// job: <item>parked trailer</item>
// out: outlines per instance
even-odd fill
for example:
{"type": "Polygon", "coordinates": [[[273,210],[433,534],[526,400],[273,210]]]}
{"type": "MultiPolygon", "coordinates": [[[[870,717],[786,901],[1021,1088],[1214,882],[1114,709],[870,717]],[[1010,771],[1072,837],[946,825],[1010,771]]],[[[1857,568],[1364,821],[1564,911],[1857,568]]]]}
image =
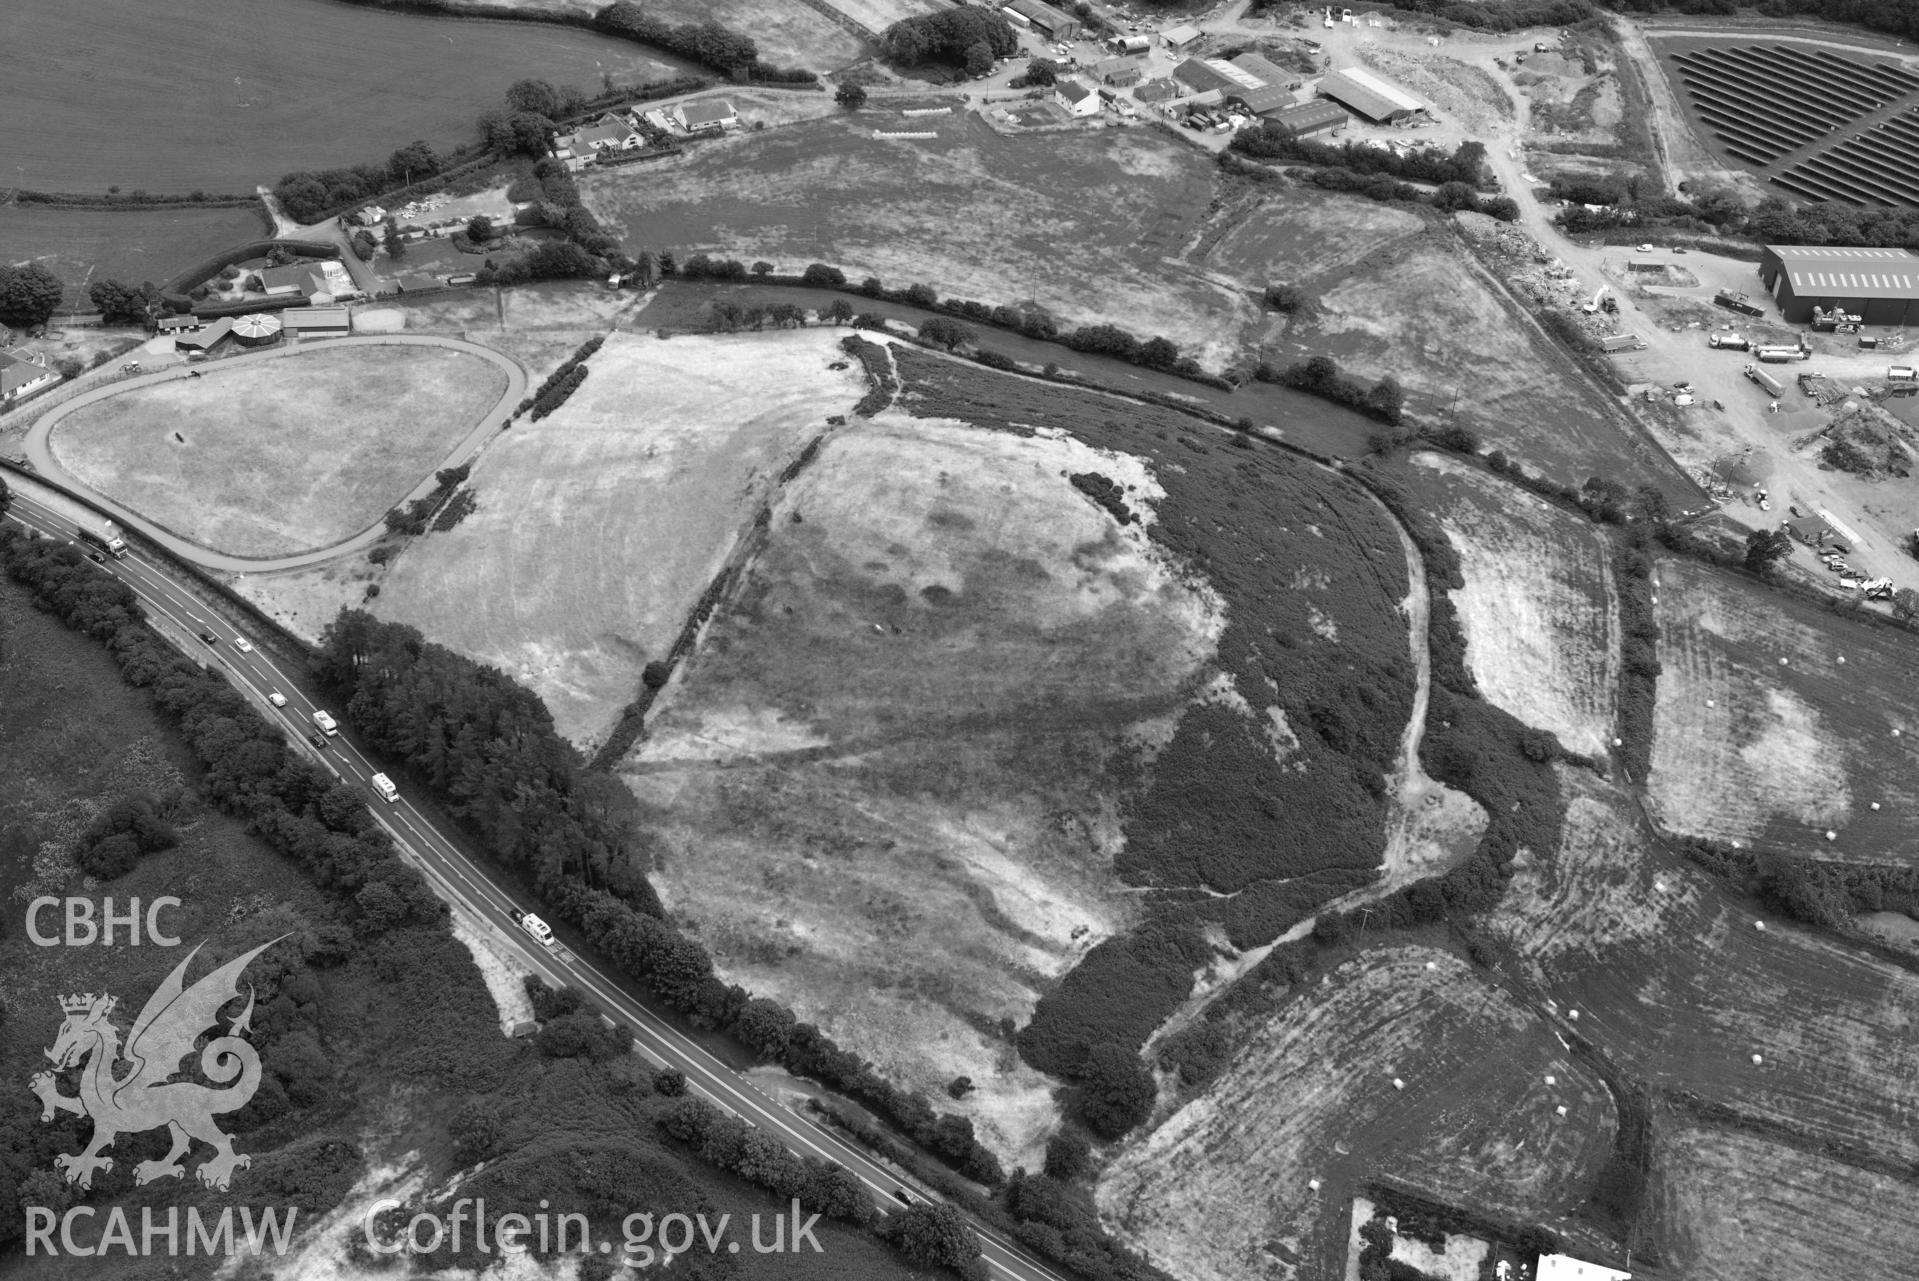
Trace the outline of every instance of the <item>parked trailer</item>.
{"type": "Polygon", "coordinates": [[[1715,304],[1747,315],[1758,316],[1764,315],[1764,309],[1750,300],[1747,295],[1732,291],[1722,290],[1716,293],[1714,300],[1715,304]]]}
{"type": "Polygon", "coordinates": [[[1619,334],[1605,337],[1601,339],[1602,350],[1608,353],[1630,350],[1643,350],[1648,345],[1635,334],[1619,334]]]}
{"type": "Polygon", "coordinates": [[[1752,345],[1750,340],[1742,335],[1730,334],[1715,334],[1710,334],[1708,339],[1710,347],[1723,350],[1748,351],[1752,345]]]}
{"type": "Polygon", "coordinates": [[[1783,395],[1784,387],[1779,381],[1766,371],[1753,364],[1747,364],[1743,371],[1746,377],[1769,392],[1775,398],[1783,395]]]}
{"type": "Polygon", "coordinates": [[[1806,358],[1806,354],[1799,347],[1771,346],[1753,348],[1753,354],[1757,360],[1767,363],[1786,363],[1806,358]]]}
{"type": "Polygon", "coordinates": [[[1889,367],[1887,375],[1888,381],[1898,382],[1919,380],[1919,370],[1912,366],[1893,365],[1889,367]]]}

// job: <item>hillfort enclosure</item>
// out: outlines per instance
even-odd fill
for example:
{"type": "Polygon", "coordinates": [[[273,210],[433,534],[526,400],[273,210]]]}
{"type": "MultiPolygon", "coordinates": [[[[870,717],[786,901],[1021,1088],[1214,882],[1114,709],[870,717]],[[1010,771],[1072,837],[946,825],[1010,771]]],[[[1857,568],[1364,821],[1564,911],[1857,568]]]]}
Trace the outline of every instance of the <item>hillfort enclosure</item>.
{"type": "Polygon", "coordinates": [[[1919,1082],[1919,701],[1919,349],[1919,21],[1902,6],[1811,0],[1739,10],[1714,0],[1403,0],[1399,7],[1026,0],[267,0],[248,8],[103,0],[9,15],[0,71],[0,659],[0,972],[0,1273],[30,1279],[548,1275],[597,1281],[657,1267],[708,1281],[1817,1281],[1910,1274],[1919,1082]]]}

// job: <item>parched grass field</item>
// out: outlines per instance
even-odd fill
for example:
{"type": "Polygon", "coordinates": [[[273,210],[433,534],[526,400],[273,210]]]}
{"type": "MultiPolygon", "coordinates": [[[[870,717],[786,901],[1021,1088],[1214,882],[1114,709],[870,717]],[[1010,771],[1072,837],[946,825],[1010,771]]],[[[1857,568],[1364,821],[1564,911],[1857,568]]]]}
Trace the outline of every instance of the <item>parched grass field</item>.
{"type": "Polygon", "coordinates": [[[1440,453],[1416,453],[1402,475],[1437,517],[1459,555],[1465,587],[1452,595],[1466,634],[1468,668],[1485,697],[1530,725],[1551,731],[1572,751],[1604,756],[1611,742],[1620,656],[1616,594],[1607,539],[1584,518],[1561,509],[1511,483],[1440,453]]]}
{"type": "Polygon", "coordinates": [[[1386,1175],[1424,1189],[1435,1199],[1526,1220],[1550,1219],[1584,1199],[1611,1146],[1617,1116],[1604,1083],[1565,1051],[1548,1022],[1445,950],[1400,945],[1355,958],[1291,999],[1252,1031],[1213,1086],[1122,1150],[1100,1179],[1095,1195],[1103,1217],[1155,1263],[1193,1281],[1287,1280],[1339,1276],[1347,1234],[1346,1200],[1363,1179],[1386,1175]]]}
{"type": "Polygon", "coordinates": [[[1220,604],[1134,525],[1122,526],[1066,482],[1066,472],[1099,471],[1127,487],[1143,511],[1160,492],[1139,459],[1096,451],[1071,438],[982,431],[956,421],[886,415],[839,430],[781,497],[749,579],[719,618],[622,771],[668,845],[656,882],[672,908],[694,921],[728,978],[785,1001],[897,1077],[930,1091],[963,1072],[981,1087],[967,1104],[997,1147],[1029,1162],[1050,1123],[1050,1083],[1018,1062],[995,1025],[1028,1016],[1041,987],[1133,918],[1110,871],[1119,839],[1102,766],[1132,737],[1148,736],[1192,694],[1218,638],[1220,604]]]}
{"type": "Polygon", "coordinates": [[[262,212],[249,208],[165,210],[57,208],[9,203],[0,205],[0,262],[12,266],[34,261],[66,283],[65,305],[90,310],[85,286],[101,279],[159,283],[222,250],[259,238],[266,233],[262,212]]]}
{"type": "Polygon", "coordinates": [[[1837,1276],[1891,1278],[1910,1272],[1919,1252],[1919,1228],[1910,1212],[1913,1184],[1733,1130],[1690,1126],[1661,1136],[1659,1227],[1664,1263],[1692,1281],[1748,1281],[1760,1277],[1791,1279],[1837,1276]]]}
{"type": "Polygon", "coordinates": [[[637,692],[644,663],[664,656],[694,604],[734,548],[781,470],[833,415],[846,413],[865,390],[859,367],[833,372],[828,365],[844,360],[828,330],[796,334],[672,339],[614,335],[589,362],[587,380],[557,412],[537,422],[524,418],[486,449],[470,479],[480,507],[453,530],[418,539],[397,561],[376,603],[381,617],[417,626],[439,642],[501,667],[539,692],[563,734],[588,749],[602,740],[637,692]]]}
{"type": "Polygon", "coordinates": [[[1661,666],[1649,800],[1660,823],[1671,830],[1832,859],[1909,862],[1919,859],[1919,695],[1914,694],[1912,636],[1896,629],[1855,620],[1690,562],[1667,561],[1657,571],[1661,666]]]}
{"type": "MultiPolygon", "coordinates": [[[[863,57],[866,51],[861,41],[800,0],[655,0],[646,7],[659,17],[678,24],[697,24],[711,19],[754,39],[762,59],[777,65],[798,66],[821,72],[834,71],[863,57]]],[[[577,16],[590,16],[605,6],[601,0],[477,0],[476,8],[504,7],[577,16]]],[[[456,11],[467,6],[467,0],[444,0],[447,7],[456,11]]]]}
{"type": "Polygon", "coordinates": [[[998,304],[1033,299],[1070,325],[1111,320],[1142,336],[1166,334],[1210,367],[1230,361],[1257,312],[1251,298],[1166,261],[1178,255],[1205,212],[1214,187],[1214,171],[1197,152],[1152,132],[1120,131],[1024,138],[1003,137],[971,115],[936,119],[939,139],[916,141],[874,138],[874,127],[900,128],[900,118],[866,112],[813,121],[700,149],[664,181],[658,174],[612,172],[583,183],[594,212],[623,228],[629,250],[642,246],[771,261],[783,271],[798,271],[813,260],[838,265],[854,280],[873,274],[892,286],[926,282],[941,295],[998,304]]]}
{"type": "Polygon", "coordinates": [[[267,557],[329,546],[371,525],[422,481],[497,402],[507,380],[497,368],[461,351],[411,346],[345,346],[235,364],[210,363],[201,379],[176,379],[123,392],[77,410],[56,424],[49,444],[59,461],[84,483],[180,535],[229,554],[267,557]]]}
{"type": "MultiPolygon", "coordinates": [[[[394,149],[420,137],[445,150],[474,136],[474,120],[517,79],[535,76],[597,92],[603,72],[622,84],[667,79],[687,66],[665,53],[579,29],[521,23],[477,22],[309,0],[274,0],[275,39],[263,40],[256,24],[237,20],[223,0],[177,0],[162,7],[135,0],[98,0],[85,6],[38,4],[15,7],[0,53],[0,83],[8,86],[7,184],[48,191],[99,193],[116,184],[126,191],[246,193],[292,170],[381,161],[394,149]]],[[[794,7],[835,32],[825,20],[791,0],[794,7]]]]}
{"type": "Polygon", "coordinates": [[[1919,1159],[1919,1139],[1910,1122],[1919,1098],[1919,975],[1730,900],[1706,874],[1653,848],[1629,797],[1577,771],[1560,771],[1570,799],[1562,845],[1549,859],[1524,858],[1504,899],[1485,919],[1487,930],[1513,950],[1525,980],[1564,1011],[1578,1010],[1577,1029],[1622,1069],[1657,1089],[1690,1091],[1706,1102],[1820,1143],[1907,1164],[1919,1159]]]}
{"type": "Polygon", "coordinates": [[[1694,489],[1675,465],[1652,451],[1621,410],[1576,370],[1571,357],[1552,345],[1450,238],[1436,232],[1402,239],[1307,285],[1320,299],[1320,314],[1312,320],[1270,325],[1269,360],[1282,364],[1316,354],[1329,354],[1367,380],[1391,373],[1405,385],[1410,399],[1432,415],[1456,414],[1458,421],[1533,470],[1574,486],[1595,475],[1632,485],[1649,482],[1674,495],[1690,495],[1694,489]]]}

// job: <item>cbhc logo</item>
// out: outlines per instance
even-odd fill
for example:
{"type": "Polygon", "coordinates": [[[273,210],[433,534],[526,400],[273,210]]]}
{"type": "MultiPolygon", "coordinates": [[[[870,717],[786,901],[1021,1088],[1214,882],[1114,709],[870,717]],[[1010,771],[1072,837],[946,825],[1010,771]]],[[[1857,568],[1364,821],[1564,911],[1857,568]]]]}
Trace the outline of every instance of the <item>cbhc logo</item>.
{"type": "MultiPolygon", "coordinates": [[[[28,937],[40,947],[67,946],[114,945],[116,927],[126,926],[126,941],[135,946],[141,945],[142,919],[139,897],[130,898],[125,914],[116,914],[113,897],[103,899],[97,920],[94,900],[82,897],[59,898],[45,895],[33,900],[27,909],[26,926],[28,937]],[[64,907],[64,933],[41,934],[39,920],[44,909],[64,907]]],[[[162,908],[181,906],[181,900],[170,895],[151,900],[144,917],[145,937],[155,945],[165,947],[179,946],[181,939],[161,933],[157,918],[162,908]]]]}

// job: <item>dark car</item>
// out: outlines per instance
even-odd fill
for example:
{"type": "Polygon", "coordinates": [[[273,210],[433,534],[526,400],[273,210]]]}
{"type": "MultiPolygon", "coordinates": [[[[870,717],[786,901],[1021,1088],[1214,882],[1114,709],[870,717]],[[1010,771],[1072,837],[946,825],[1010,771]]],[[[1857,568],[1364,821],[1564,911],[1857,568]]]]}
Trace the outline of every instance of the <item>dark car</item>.
{"type": "Polygon", "coordinates": [[[208,645],[213,646],[218,645],[217,637],[208,631],[203,630],[198,633],[198,638],[208,645]]]}
{"type": "Polygon", "coordinates": [[[328,744],[327,739],[322,733],[314,732],[307,735],[308,740],[314,747],[324,750],[328,744]]]}
{"type": "Polygon", "coordinates": [[[101,553],[90,551],[87,554],[88,559],[98,564],[104,564],[106,559],[101,553]]]}

